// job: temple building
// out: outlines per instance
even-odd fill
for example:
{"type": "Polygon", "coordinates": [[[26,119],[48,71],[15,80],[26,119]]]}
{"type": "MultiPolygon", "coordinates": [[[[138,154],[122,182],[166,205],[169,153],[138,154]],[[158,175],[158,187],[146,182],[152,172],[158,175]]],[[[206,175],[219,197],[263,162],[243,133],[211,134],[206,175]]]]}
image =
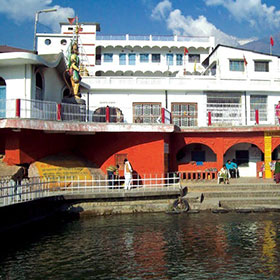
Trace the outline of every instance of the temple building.
{"type": "Polygon", "coordinates": [[[57,34],[37,34],[37,53],[18,50],[10,52],[0,49],[0,97],[1,101],[0,114],[1,135],[0,150],[5,156],[5,161],[10,164],[16,164],[35,161],[45,156],[65,151],[75,151],[94,163],[103,171],[111,164],[121,164],[124,158],[129,159],[138,175],[151,174],[161,174],[169,172],[181,172],[186,179],[211,177],[228,160],[236,159],[242,177],[271,176],[270,163],[280,156],[280,137],[277,105],[280,98],[280,60],[278,56],[224,45],[216,45],[213,37],[190,37],[175,35],[168,36],[142,35],[99,35],[100,27],[99,23],[81,23],[77,24],[61,23],[61,32],[57,34]],[[79,68],[79,95],[71,93],[71,73],[69,69],[75,61],[79,68]],[[73,56],[73,42],[77,42],[78,50],[73,56]]]}

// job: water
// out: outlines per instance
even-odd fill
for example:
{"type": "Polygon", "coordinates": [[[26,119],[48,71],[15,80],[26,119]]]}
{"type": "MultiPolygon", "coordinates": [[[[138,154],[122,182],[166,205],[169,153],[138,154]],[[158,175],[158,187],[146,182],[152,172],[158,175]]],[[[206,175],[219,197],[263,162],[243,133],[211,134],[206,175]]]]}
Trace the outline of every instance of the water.
{"type": "Polygon", "coordinates": [[[178,215],[156,214],[141,214],[103,217],[90,217],[49,225],[39,232],[34,230],[27,235],[18,234],[16,238],[4,240],[5,246],[1,248],[0,267],[0,279],[136,279],[248,279],[280,279],[280,213],[260,213],[242,214],[238,213],[216,214],[209,212],[196,214],[182,214],[178,215]]]}

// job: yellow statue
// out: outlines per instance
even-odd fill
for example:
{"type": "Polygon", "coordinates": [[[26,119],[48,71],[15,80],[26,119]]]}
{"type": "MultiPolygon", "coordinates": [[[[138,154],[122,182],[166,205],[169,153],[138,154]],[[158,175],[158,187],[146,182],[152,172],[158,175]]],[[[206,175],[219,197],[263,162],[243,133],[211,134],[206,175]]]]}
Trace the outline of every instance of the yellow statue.
{"type": "Polygon", "coordinates": [[[68,69],[72,86],[72,90],[75,98],[80,98],[79,89],[81,79],[79,65],[80,67],[80,62],[78,54],[78,46],[77,42],[74,42],[71,48],[71,52],[70,57],[68,60],[68,69]]]}

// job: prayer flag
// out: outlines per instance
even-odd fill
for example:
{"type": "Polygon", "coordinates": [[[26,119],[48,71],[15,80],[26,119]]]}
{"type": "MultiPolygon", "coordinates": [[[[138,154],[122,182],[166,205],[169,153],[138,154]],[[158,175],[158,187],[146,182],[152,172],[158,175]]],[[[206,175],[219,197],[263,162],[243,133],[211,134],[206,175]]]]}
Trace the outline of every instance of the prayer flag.
{"type": "Polygon", "coordinates": [[[243,54],[244,64],[246,67],[248,63],[244,55],[243,54]]]}
{"type": "Polygon", "coordinates": [[[76,18],[68,18],[68,22],[72,25],[75,21],[76,18]]]}
{"type": "Polygon", "coordinates": [[[188,50],[185,46],[184,50],[184,54],[185,56],[188,52],[188,50]]]}
{"type": "Polygon", "coordinates": [[[274,41],[272,35],[270,38],[270,45],[273,46],[274,46],[274,41]]]}

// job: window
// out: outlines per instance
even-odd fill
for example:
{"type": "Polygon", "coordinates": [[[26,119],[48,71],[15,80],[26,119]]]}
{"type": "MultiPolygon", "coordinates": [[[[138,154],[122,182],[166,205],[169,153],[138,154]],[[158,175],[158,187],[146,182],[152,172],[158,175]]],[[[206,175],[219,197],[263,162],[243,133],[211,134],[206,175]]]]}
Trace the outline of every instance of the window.
{"type": "Polygon", "coordinates": [[[167,54],[166,57],[167,65],[173,65],[173,56],[175,55],[171,54],[167,54]]]}
{"type": "Polygon", "coordinates": [[[4,79],[0,77],[0,118],[4,118],[6,115],[6,83],[4,79]]]}
{"type": "Polygon", "coordinates": [[[197,62],[195,63],[200,63],[200,55],[198,54],[189,54],[188,57],[188,61],[193,63],[197,62]]]}
{"type": "Polygon", "coordinates": [[[111,53],[104,53],[104,62],[109,62],[107,63],[113,62],[113,54],[111,53]]]}
{"type": "Polygon", "coordinates": [[[148,63],[149,61],[149,54],[140,54],[140,62],[143,63],[148,63]]]}
{"type": "Polygon", "coordinates": [[[155,63],[160,63],[160,54],[152,54],[152,62],[155,63]]]}
{"type": "Polygon", "coordinates": [[[68,42],[64,39],[62,39],[60,43],[62,44],[60,45],[66,45],[67,43],[68,42]]]}
{"type": "Polygon", "coordinates": [[[197,103],[172,103],[171,106],[173,123],[178,126],[196,126],[197,124],[197,103]]]}
{"type": "Polygon", "coordinates": [[[211,113],[211,120],[213,125],[223,125],[221,126],[230,125],[242,125],[242,110],[241,99],[242,93],[236,92],[207,92],[207,113],[211,113]]]}
{"type": "Polygon", "coordinates": [[[269,72],[269,62],[267,61],[255,61],[254,63],[256,73],[257,72],[269,72]]]}
{"type": "Polygon", "coordinates": [[[205,151],[191,151],[191,161],[201,162],[205,162],[205,151]]]}
{"type": "Polygon", "coordinates": [[[244,60],[232,60],[228,61],[230,62],[230,71],[237,71],[244,72],[244,60]]]}
{"type": "Polygon", "coordinates": [[[181,54],[176,54],[176,65],[183,65],[183,55],[181,54]]]}
{"type": "Polygon", "coordinates": [[[129,61],[129,65],[135,65],[136,63],[136,55],[134,54],[130,54],[128,55],[129,61]]]}
{"type": "Polygon", "coordinates": [[[256,110],[258,110],[259,114],[259,121],[267,121],[267,96],[263,95],[251,95],[250,98],[250,121],[254,121],[255,119],[256,110]]]}
{"type": "Polygon", "coordinates": [[[133,103],[133,122],[136,123],[157,123],[158,119],[159,121],[161,110],[161,103],[133,103]]]}
{"type": "Polygon", "coordinates": [[[51,44],[51,40],[50,39],[46,39],[45,42],[46,45],[50,45],[51,44]]]}
{"type": "Polygon", "coordinates": [[[126,54],[119,54],[119,65],[126,65],[126,54]]]}

